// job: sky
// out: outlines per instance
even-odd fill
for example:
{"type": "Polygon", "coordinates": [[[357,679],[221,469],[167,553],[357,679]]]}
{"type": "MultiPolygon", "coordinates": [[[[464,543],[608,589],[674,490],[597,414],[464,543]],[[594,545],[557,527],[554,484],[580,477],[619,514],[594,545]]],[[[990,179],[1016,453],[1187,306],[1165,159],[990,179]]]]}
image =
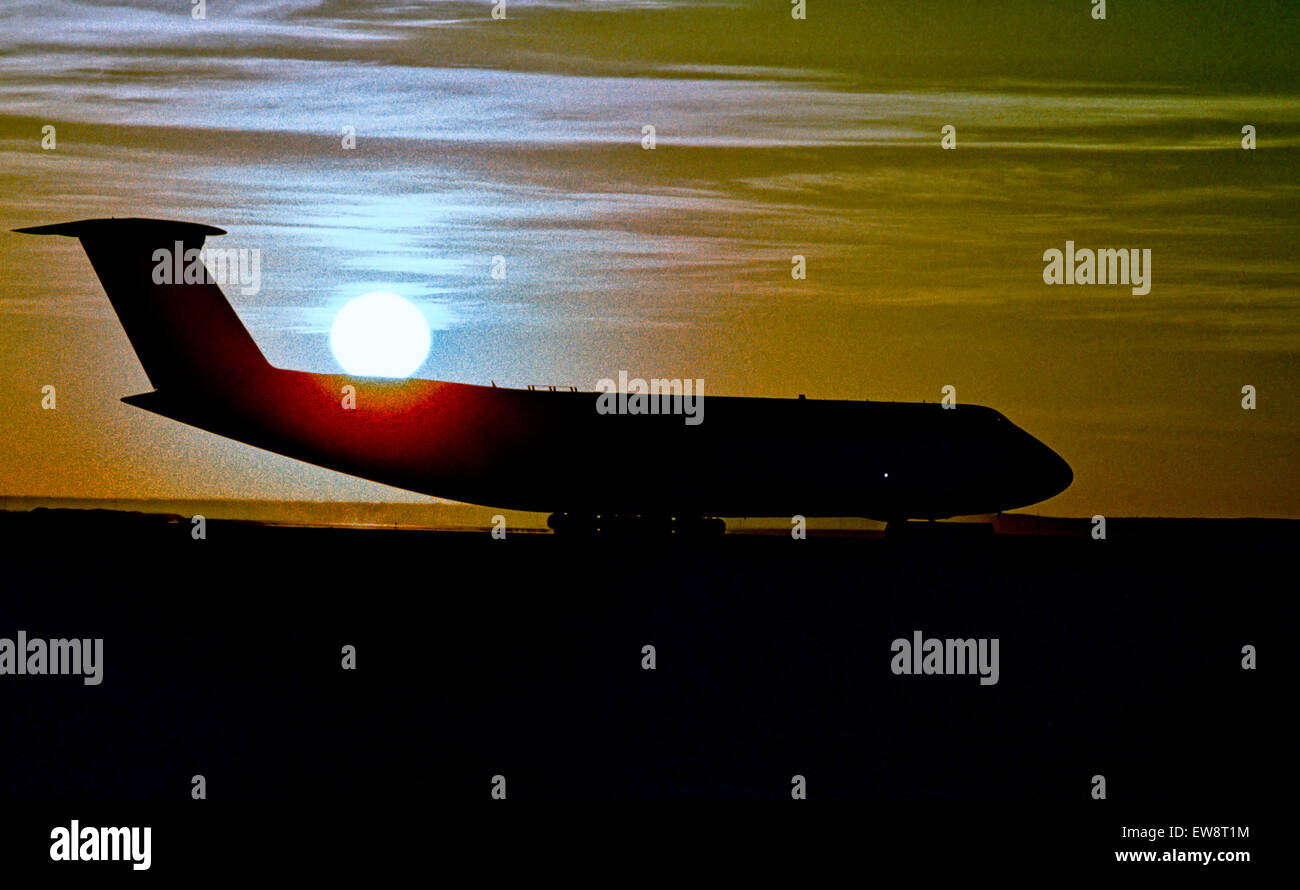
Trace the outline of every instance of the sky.
{"type": "MultiPolygon", "coordinates": [[[[1300,12],[1293,2],[1110,2],[1098,21],[1091,2],[808,1],[801,21],[789,2],[510,2],[496,21],[489,1],[408,3],[211,0],[198,21],[188,0],[119,3],[11,0],[0,6],[0,444],[0,496],[425,501],[424,497],[307,466],[150,415],[117,400],[151,389],[77,242],[9,234],[10,228],[96,216],[158,216],[214,223],[230,233],[208,245],[261,251],[261,290],[226,293],[273,365],[337,373],[328,327],[341,305],[368,290],[393,291],[417,303],[433,330],[433,348],[417,376],[473,383],[579,385],[618,375],[705,378],[709,394],[935,402],[952,385],[959,401],[993,406],[1068,459],[1076,479],[1065,493],[1032,509],[1051,515],[1300,516],[1300,254],[1300,12]],[[1043,253],[1076,246],[1151,250],[1151,292],[1114,285],[1045,285],[1043,253]],[[41,386],[57,389],[57,410],[41,410],[41,386]],[[792,256],[806,257],[807,279],[792,279],[792,256]],[[1256,128],[1256,149],[1242,149],[1244,125],[1256,128]],[[1242,409],[1245,385],[1256,388],[1256,409],[1242,409]],[[955,127],[956,149],[940,147],[946,125],[955,127]],[[56,148],[42,149],[44,126],[55,127],[56,148]],[[643,148],[644,126],[655,127],[655,148],[643,148]]],[[[773,431],[797,453],[799,430],[773,431]]]]}

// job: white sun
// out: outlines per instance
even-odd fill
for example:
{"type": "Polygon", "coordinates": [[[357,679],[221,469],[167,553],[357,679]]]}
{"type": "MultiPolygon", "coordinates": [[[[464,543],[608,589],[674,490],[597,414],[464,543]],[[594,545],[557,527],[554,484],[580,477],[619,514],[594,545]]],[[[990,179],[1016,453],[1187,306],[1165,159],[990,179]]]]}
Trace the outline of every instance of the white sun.
{"type": "Polygon", "coordinates": [[[431,343],[429,326],[421,311],[409,301],[393,293],[377,291],[360,296],[346,303],[335,316],[330,333],[331,348],[338,362],[348,373],[360,376],[406,378],[418,369],[427,356],[431,343]]]}

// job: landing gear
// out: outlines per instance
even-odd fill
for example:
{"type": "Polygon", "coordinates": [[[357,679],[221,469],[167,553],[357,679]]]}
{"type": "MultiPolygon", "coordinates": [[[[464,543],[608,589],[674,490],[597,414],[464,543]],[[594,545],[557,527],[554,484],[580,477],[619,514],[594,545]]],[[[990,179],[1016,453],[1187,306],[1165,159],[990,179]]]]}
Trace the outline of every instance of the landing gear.
{"type": "Polygon", "coordinates": [[[556,534],[594,536],[650,537],[677,536],[702,537],[722,535],[726,530],[726,523],[719,518],[628,514],[553,513],[548,519],[547,524],[556,534]]]}
{"type": "Polygon", "coordinates": [[[934,519],[921,519],[915,520],[897,519],[886,522],[885,534],[887,538],[921,539],[926,540],[937,534],[937,527],[934,519]]]}
{"type": "Polygon", "coordinates": [[[981,539],[993,534],[995,526],[991,523],[973,522],[938,522],[932,518],[924,520],[893,520],[886,523],[885,535],[887,539],[944,542],[948,542],[981,539]]]}

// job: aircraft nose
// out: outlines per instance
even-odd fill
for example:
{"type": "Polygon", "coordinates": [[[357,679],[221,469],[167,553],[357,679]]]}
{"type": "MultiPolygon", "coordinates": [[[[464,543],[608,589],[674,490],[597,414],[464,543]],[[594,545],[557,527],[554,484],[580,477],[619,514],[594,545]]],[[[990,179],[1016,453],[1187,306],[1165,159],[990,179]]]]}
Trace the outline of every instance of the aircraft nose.
{"type": "Polygon", "coordinates": [[[1049,447],[1035,440],[1036,452],[1033,464],[1036,488],[1037,500],[1046,500],[1064,491],[1073,483],[1073,472],[1068,463],[1049,447]]]}
{"type": "Polygon", "coordinates": [[[1047,450],[1051,456],[1047,473],[1054,496],[1066,490],[1072,483],[1074,477],[1072,469],[1066,461],[1048,447],[1047,450]]]}
{"type": "Polygon", "coordinates": [[[1048,500],[1066,490],[1073,483],[1073,471],[1067,462],[1048,446],[1024,430],[1005,422],[998,426],[1002,433],[997,448],[1001,456],[999,464],[1002,468],[999,492],[1003,510],[1015,509],[1048,500]]]}
{"type": "Polygon", "coordinates": [[[1005,492],[1012,496],[1008,499],[1013,504],[1002,509],[1011,509],[1036,504],[1054,497],[1062,492],[1072,484],[1073,472],[1068,463],[1049,447],[1025,431],[1015,428],[1014,433],[1015,445],[1006,449],[1010,460],[1008,470],[1016,482],[1007,485],[1005,492]]]}

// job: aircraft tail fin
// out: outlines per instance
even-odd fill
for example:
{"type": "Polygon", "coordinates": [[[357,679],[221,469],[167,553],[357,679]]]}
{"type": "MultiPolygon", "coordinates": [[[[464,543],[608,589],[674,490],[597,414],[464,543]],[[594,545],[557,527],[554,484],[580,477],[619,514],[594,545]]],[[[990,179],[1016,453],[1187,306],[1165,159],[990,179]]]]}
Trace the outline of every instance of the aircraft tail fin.
{"type": "Polygon", "coordinates": [[[222,229],[197,223],[143,218],[102,218],[16,229],[21,233],[78,237],[152,385],[159,390],[220,391],[272,369],[210,274],[188,276],[202,280],[187,282],[185,272],[208,236],[226,234],[222,229]]]}

